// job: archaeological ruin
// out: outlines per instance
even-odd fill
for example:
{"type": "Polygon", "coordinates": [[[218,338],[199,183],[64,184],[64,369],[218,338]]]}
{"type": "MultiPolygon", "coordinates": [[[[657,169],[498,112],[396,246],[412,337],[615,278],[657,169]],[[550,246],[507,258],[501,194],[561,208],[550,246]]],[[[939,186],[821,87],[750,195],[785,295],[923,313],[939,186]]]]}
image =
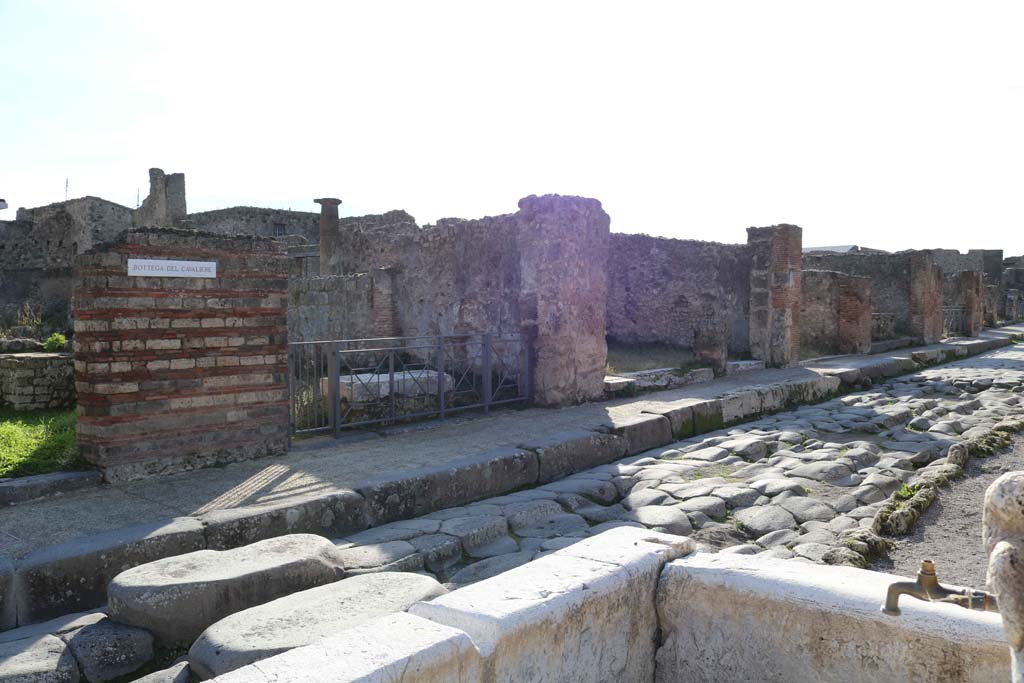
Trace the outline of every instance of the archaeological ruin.
{"type": "Polygon", "coordinates": [[[888,252],[864,247],[813,247],[813,227],[782,224],[747,228],[743,243],[727,244],[620,233],[598,199],[551,194],[526,196],[509,214],[420,225],[405,211],[343,217],[341,197],[311,198],[309,212],[239,207],[188,214],[184,174],[150,169],[150,193],[136,210],[90,196],[17,212],[16,221],[0,222],[0,402],[18,413],[75,405],[79,463],[65,471],[0,479],[0,681],[288,682],[747,681],[1022,680],[1018,555],[1024,526],[1020,474],[999,478],[985,501],[985,542],[992,555],[987,585],[948,587],[941,558],[924,566],[916,581],[885,572],[884,556],[961,477],[972,461],[1017,444],[1024,424],[1024,263],[997,250],[888,252]],[[648,355],[658,367],[628,365],[648,355]],[[68,345],[42,340],[66,332],[68,345]]]}

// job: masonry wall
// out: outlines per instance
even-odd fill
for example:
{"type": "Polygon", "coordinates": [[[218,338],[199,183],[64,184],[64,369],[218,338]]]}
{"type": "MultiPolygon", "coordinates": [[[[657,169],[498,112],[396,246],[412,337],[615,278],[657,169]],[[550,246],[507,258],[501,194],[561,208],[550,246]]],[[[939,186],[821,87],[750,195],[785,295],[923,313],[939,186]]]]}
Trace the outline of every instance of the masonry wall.
{"type": "MultiPolygon", "coordinates": [[[[489,333],[496,335],[522,334],[532,351],[534,366],[533,380],[535,400],[543,404],[573,403],[603,396],[603,374],[606,356],[605,313],[609,219],[597,200],[551,195],[521,199],[517,213],[471,220],[445,219],[420,229],[408,214],[401,211],[340,221],[337,252],[319,260],[342,277],[388,269],[391,279],[375,278],[372,282],[389,285],[393,309],[378,305],[371,307],[373,330],[390,325],[397,335],[414,336],[489,333]]],[[[308,339],[321,333],[310,322],[299,323],[299,334],[308,339]]],[[[359,304],[361,310],[350,329],[357,332],[366,324],[366,306],[359,304]]],[[[379,286],[375,301],[385,302],[387,293],[379,286]]]]}
{"type": "Polygon", "coordinates": [[[65,408],[75,403],[75,389],[72,355],[67,353],[37,353],[0,354],[0,404],[19,411],[65,408]]]}
{"type": "Polygon", "coordinates": [[[870,351],[872,336],[871,286],[869,279],[836,272],[804,270],[802,274],[801,291],[800,336],[801,358],[813,358],[829,355],[866,353],[870,351]]]}
{"type": "Polygon", "coordinates": [[[252,207],[233,207],[222,209],[188,214],[188,225],[196,230],[225,235],[251,235],[273,237],[284,235],[300,235],[314,245],[319,239],[318,223],[319,213],[252,207]]]}
{"type": "Polygon", "coordinates": [[[376,269],[372,272],[351,275],[302,278],[292,278],[289,290],[288,325],[289,341],[294,342],[397,336],[398,331],[392,286],[392,273],[385,269],[376,269]]]}
{"type": "Polygon", "coordinates": [[[954,307],[962,309],[963,329],[957,331],[967,336],[977,336],[984,327],[985,298],[987,294],[985,290],[983,273],[976,271],[962,271],[950,276],[944,276],[944,307],[954,307]]]}
{"type": "Polygon", "coordinates": [[[718,347],[722,362],[727,355],[742,356],[750,352],[748,321],[750,294],[751,251],[748,246],[613,233],[609,242],[607,322],[608,340],[629,344],[660,343],[691,349],[703,346],[718,347]]]}
{"type": "Polygon", "coordinates": [[[941,270],[935,263],[933,255],[927,252],[902,252],[894,254],[828,254],[817,252],[804,255],[803,263],[806,269],[836,271],[868,278],[871,285],[873,312],[892,315],[892,332],[898,336],[911,336],[931,344],[942,337],[942,298],[943,286],[941,270]]]}
{"type": "Polygon", "coordinates": [[[248,237],[227,237],[168,229],[149,229],[126,234],[119,242],[77,258],[74,288],[75,374],[78,397],[78,435],[82,457],[101,468],[109,482],[286,452],[288,441],[288,410],[286,377],[287,259],[283,245],[273,240],[248,237]],[[217,262],[216,279],[136,277],[126,276],[128,257],[217,262]]]}

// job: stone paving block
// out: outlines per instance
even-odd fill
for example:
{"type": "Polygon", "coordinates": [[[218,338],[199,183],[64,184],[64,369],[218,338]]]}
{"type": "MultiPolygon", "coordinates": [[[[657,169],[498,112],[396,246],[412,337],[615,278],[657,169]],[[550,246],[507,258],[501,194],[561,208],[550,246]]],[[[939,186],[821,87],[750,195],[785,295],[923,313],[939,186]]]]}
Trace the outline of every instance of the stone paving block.
{"type": "Polygon", "coordinates": [[[479,683],[483,680],[482,659],[470,637],[460,630],[404,613],[398,613],[376,618],[311,645],[292,650],[213,679],[217,683],[392,683],[479,683]]]}
{"type": "Polygon", "coordinates": [[[412,614],[462,630],[470,636],[482,654],[491,679],[498,681],[648,681],[654,679],[653,659],[658,623],[652,602],[663,563],[693,548],[688,539],[636,529],[623,528],[606,532],[489,579],[409,609],[412,614]]]}
{"type": "Polygon", "coordinates": [[[80,612],[106,604],[108,584],[115,576],[130,568],[156,560],[202,549],[205,545],[202,524],[193,518],[184,517],[161,522],[135,525],[45,548],[34,552],[15,562],[15,591],[19,625],[26,625],[74,612],[80,612]]]}
{"type": "Polygon", "coordinates": [[[462,550],[461,542],[457,538],[443,534],[430,534],[411,539],[409,542],[423,558],[424,565],[427,570],[436,573],[446,570],[454,564],[461,558],[462,550]]]}
{"type": "Polygon", "coordinates": [[[210,625],[231,614],[297,591],[332,582],[343,576],[343,567],[334,545],[322,537],[305,534],[296,534],[264,540],[238,549],[222,551],[203,550],[153,562],[121,573],[109,585],[110,616],[119,622],[147,629],[153,633],[159,645],[172,646],[189,643],[210,625]]]}
{"type": "Polygon", "coordinates": [[[114,622],[109,619],[103,619],[97,622],[67,633],[60,638],[67,643],[85,679],[91,683],[105,682],[126,676],[136,671],[151,661],[154,655],[154,644],[152,635],[146,630],[114,622]]]}
{"type": "Polygon", "coordinates": [[[192,679],[190,667],[187,662],[181,662],[167,668],[147,675],[134,681],[134,683],[191,683],[192,679]]]}
{"type": "Polygon", "coordinates": [[[797,523],[793,515],[786,510],[774,504],[742,509],[736,512],[734,516],[751,535],[756,538],[774,531],[790,529],[796,529],[797,523]]]}
{"type": "Polygon", "coordinates": [[[189,665],[203,679],[217,676],[292,649],[308,645],[386,614],[404,611],[417,602],[433,599],[447,592],[442,585],[428,576],[399,572],[350,577],[334,583],[298,592],[231,615],[207,628],[189,649],[189,665]]]}
{"type": "Polygon", "coordinates": [[[504,516],[479,515],[448,519],[442,523],[440,532],[457,538],[462,542],[463,548],[467,550],[472,547],[487,544],[507,534],[509,526],[504,516]]]}
{"type": "Polygon", "coordinates": [[[436,467],[392,474],[382,478],[369,480],[356,489],[366,500],[368,517],[372,525],[420,516],[436,510],[462,505],[470,501],[501,495],[537,483],[539,470],[537,454],[531,451],[509,448],[499,448],[485,453],[468,457],[436,467]]]}
{"type": "Polygon", "coordinates": [[[368,526],[365,501],[359,494],[351,490],[342,490],[325,494],[290,500],[276,505],[249,506],[211,511],[197,517],[205,526],[207,548],[213,550],[224,550],[246,545],[269,538],[296,533],[311,533],[331,537],[335,537],[362,530],[368,526]]]}
{"type": "Polygon", "coordinates": [[[685,399],[681,401],[676,401],[664,406],[645,408],[642,412],[665,416],[669,421],[673,436],[677,439],[683,439],[694,435],[695,426],[694,422],[695,416],[694,405],[704,402],[699,399],[685,399]]]}
{"type": "Polygon", "coordinates": [[[585,430],[572,430],[552,435],[543,439],[526,443],[523,447],[536,453],[538,458],[539,474],[538,483],[545,483],[604,464],[612,462],[626,454],[627,442],[622,436],[585,430]]]}
{"type": "Polygon", "coordinates": [[[692,405],[694,419],[694,434],[698,435],[714,431],[722,428],[724,424],[721,401],[717,399],[701,401],[692,405]]]}
{"type": "Polygon", "coordinates": [[[384,543],[370,544],[339,549],[334,555],[344,568],[346,574],[351,575],[391,571],[415,571],[423,568],[424,560],[412,544],[406,541],[393,541],[384,543]]]}
{"type": "Polygon", "coordinates": [[[76,683],[80,680],[79,671],[72,654],[65,643],[55,636],[45,635],[37,638],[24,639],[0,645],[0,681],[7,683],[76,683]]]}
{"type": "Polygon", "coordinates": [[[100,621],[106,618],[105,612],[98,610],[89,612],[75,613],[53,619],[0,632],[0,643],[10,642],[27,638],[36,638],[46,635],[60,635],[100,621]]]}
{"type": "Polygon", "coordinates": [[[665,416],[650,414],[639,414],[613,419],[607,425],[612,433],[626,439],[626,455],[634,455],[672,442],[673,438],[671,426],[669,421],[665,416]]]}

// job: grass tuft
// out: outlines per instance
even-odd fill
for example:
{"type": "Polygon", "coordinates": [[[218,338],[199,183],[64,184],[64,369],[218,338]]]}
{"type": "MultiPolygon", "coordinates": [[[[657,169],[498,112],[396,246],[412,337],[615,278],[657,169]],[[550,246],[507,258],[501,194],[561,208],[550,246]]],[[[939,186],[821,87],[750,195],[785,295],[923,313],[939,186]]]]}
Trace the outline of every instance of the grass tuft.
{"type": "Polygon", "coordinates": [[[82,463],[78,457],[76,430],[76,413],[74,409],[54,411],[18,412],[7,409],[0,409],[0,477],[13,477],[82,468],[82,463]]]}

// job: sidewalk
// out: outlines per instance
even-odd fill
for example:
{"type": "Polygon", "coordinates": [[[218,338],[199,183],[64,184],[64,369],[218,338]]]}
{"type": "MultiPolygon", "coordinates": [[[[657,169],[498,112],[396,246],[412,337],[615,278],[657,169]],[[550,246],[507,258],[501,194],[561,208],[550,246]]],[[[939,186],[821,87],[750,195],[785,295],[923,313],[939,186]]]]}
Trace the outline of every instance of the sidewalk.
{"type": "Polygon", "coordinates": [[[125,569],[166,557],[203,549],[222,550],[289,533],[312,533],[336,539],[370,527],[546,484],[574,473],[663,446],[696,433],[701,434],[803,404],[814,403],[861,385],[864,378],[892,377],[931,365],[979,354],[1011,344],[1010,334],[1024,332],[1024,326],[987,332],[980,337],[882,355],[820,359],[797,368],[757,371],[639,397],[560,409],[531,408],[392,429],[388,434],[302,441],[287,456],[115,485],[97,485],[0,509],[0,631],[95,609],[106,603],[108,582],[125,569]]]}
{"type": "MultiPolygon", "coordinates": [[[[500,410],[488,416],[469,416],[394,430],[387,436],[360,436],[336,440],[325,437],[295,442],[288,457],[260,460],[116,485],[104,485],[0,509],[0,555],[17,558],[36,550],[74,539],[135,524],[199,515],[216,510],[271,504],[277,506],[342,490],[358,490],[369,480],[393,479],[429,468],[434,469],[502,448],[518,448],[555,439],[568,432],[607,430],[609,425],[626,422],[645,413],[657,412],[684,399],[723,399],[725,423],[732,423],[783,407],[768,404],[769,396],[788,405],[821,399],[838,388],[839,379],[851,385],[863,376],[886,377],[914,371],[914,358],[935,362],[980,353],[1005,344],[1010,334],[1024,333],[1024,325],[986,331],[978,338],[869,356],[847,356],[814,361],[797,368],[756,371],[701,384],[619,400],[559,409],[500,410]]],[[[465,503],[479,496],[467,490],[465,503]]]]}

